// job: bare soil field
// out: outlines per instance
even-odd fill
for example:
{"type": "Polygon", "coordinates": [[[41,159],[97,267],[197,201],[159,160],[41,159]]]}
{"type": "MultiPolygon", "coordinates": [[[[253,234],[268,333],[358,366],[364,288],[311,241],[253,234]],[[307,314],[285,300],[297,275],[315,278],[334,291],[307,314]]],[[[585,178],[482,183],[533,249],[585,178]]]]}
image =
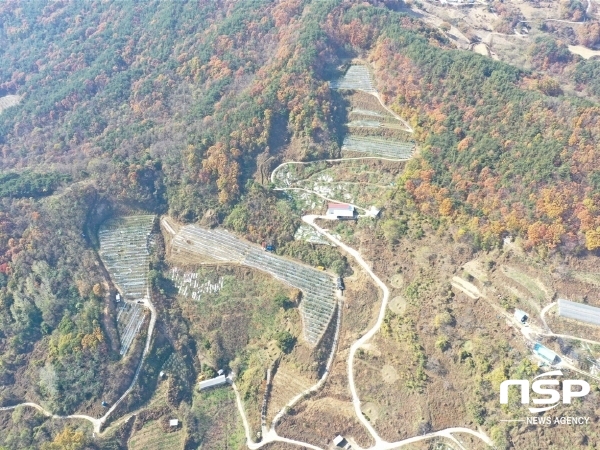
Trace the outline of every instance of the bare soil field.
{"type": "Polygon", "coordinates": [[[569,45],[568,48],[571,53],[581,56],[586,59],[589,59],[595,56],[600,56],[600,50],[593,50],[583,46],[579,45],[569,45]]]}

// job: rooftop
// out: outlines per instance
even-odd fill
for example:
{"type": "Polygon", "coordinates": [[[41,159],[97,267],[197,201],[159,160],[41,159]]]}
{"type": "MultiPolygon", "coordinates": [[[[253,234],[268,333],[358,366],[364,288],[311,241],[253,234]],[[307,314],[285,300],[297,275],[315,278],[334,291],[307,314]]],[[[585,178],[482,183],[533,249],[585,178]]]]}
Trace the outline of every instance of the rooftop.
{"type": "Polygon", "coordinates": [[[220,375],[218,376],[208,380],[201,381],[199,384],[199,389],[201,390],[221,385],[226,383],[227,379],[226,379],[225,375],[220,375]]]}
{"type": "Polygon", "coordinates": [[[581,321],[597,325],[600,325],[600,308],[581,303],[571,301],[564,299],[558,299],[558,304],[559,316],[581,321]]]}
{"type": "Polygon", "coordinates": [[[354,206],[349,204],[339,203],[329,203],[328,205],[328,209],[333,210],[345,210],[352,211],[354,210],[354,206]]]}
{"type": "Polygon", "coordinates": [[[528,314],[523,311],[519,309],[515,309],[515,311],[514,315],[519,321],[524,323],[528,318],[528,314]]]}
{"type": "Polygon", "coordinates": [[[333,441],[334,445],[338,446],[344,442],[344,438],[340,435],[339,435],[335,437],[333,441]]]}
{"type": "Polygon", "coordinates": [[[539,343],[535,343],[533,350],[537,355],[551,364],[553,364],[557,361],[558,357],[556,353],[539,343]]]}

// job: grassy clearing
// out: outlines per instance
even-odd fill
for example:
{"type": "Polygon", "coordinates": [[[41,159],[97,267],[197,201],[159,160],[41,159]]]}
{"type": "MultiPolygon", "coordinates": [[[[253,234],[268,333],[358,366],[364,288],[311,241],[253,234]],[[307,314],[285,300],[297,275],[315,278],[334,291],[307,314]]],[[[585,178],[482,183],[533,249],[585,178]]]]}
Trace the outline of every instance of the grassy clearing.
{"type": "Polygon", "coordinates": [[[134,434],[129,441],[129,450],[136,450],[169,449],[177,450],[178,449],[183,449],[184,440],[185,436],[185,432],[181,429],[176,431],[167,433],[163,431],[162,425],[155,421],[150,421],[145,424],[143,428],[134,434]]]}
{"type": "Polygon", "coordinates": [[[235,395],[233,389],[229,387],[225,387],[194,394],[192,412],[198,423],[198,429],[196,442],[200,442],[202,450],[215,449],[238,449],[245,448],[245,436],[242,422],[235,403],[235,395]]]}
{"type": "Polygon", "coordinates": [[[484,268],[484,262],[477,260],[473,260],[466,263],[463,267],[465,271],[476,279],[483,283],[489,282],[489,278],[488,278],[486,270],[484,268]]]}
{"type": "Polygon", "coordinates": [[[509,266],[502,266],[501,269],[505,275],[525,288],[533,297],[535,299],[541,302],[551,298],[551,295],[543,284],[539,280],[532,278],[520,271],[509,266]]]}
{"type": "Polygon", "coordinates": [[[203,267],[198,270],[198,280],[214,280],[223,278],[222,288],[217,293],[206,293],[196,300],[186,297],[181,297],[180,302],[192,324],[191,328],[194,334],[201,336],[203,341],[209,340],[209,349],[214,350],[212,342],[221,341],[222,350],[232,359],[245,348],[248,342],[269,341],[272,335],[285,328],[284,324],[289,315],[297,314],[297,310],[284,310],[273,301],[278,296],[292,297],[294,292],[266,274],[248,270],[237,270],[213,267],[203,267]]]}
{"type": "MultiPolygon", "coordinates": [[[[251,427],[256,430],[260,430],[260,405],[262,401],[262,384],[265,371],[281,353],[276,340],[281,333],[288,332],[298,340],[296,346],[301,347],[306,344],[300,339],[302,323],[298,309],[293,307],[297,292],[286,287],[268,275],[261,272],[243,268],[203,267],[197,270],[199,281],[223,279],[222,288],[217,292],[205,293],[195,300],[184,296],[179,296],[179,301],[184,315],[190,324],[190,334],[197,343],[201,359],[208,365],[216,369],[228,367],[236,373],[236,382],[241,394],[251,427]],[[283,307],[274,300],[281,297],[289,299],[289,304],[283,307]]],[[[213,398],[216,393],[210,393],[209,398],[213,398]]]]}
{"type": "Polygon", "coordinates": [[[600,274],[587,272],[573,272],[572,275],[576,280],[589,284],[591,284],[595,286],[600,286],[600,274]]]}

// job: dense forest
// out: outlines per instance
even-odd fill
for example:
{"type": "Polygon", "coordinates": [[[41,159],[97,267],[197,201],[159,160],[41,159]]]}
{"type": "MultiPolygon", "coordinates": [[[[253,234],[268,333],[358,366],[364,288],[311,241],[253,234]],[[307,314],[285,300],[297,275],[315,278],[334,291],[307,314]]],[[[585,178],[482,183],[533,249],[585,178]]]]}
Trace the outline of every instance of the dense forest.
{"type": "MultiPolygon", "coordinates": [[[[534,69],[528,72],[475,54],[455,50],[443,34],[402,12],[402,1],[220,0],[165,2],[82,2],[64,0],[49,2],[6,1],[0,4],[0,95],[22,95],[21,103],[0,115],[0,407],[30,398],[58,413],[95,411],[100,398],[113,398],[125,389],[127,380],[104,382],[96,375],[131,369],[131,361],[121,361],[110,337],[113,324],[104,319],[103,306],[111,286],[99,266],[95,233],[100,222],[115,214],[137,212],[168,213],[182,221],[225,226],[256,242],[271,239],[286,253],[329,268],[346,264],[335,255],[292,242],[301,212],[260,177],[286,159],[309,160],[339,155],[346,117],[342,99],[327,86],[348,58],[363,57],[374,65],[378,87],[387,103],[414,126],[419,151],[398,181],[392,203],[429,219],[438,227],[481,248],[493,248],[506,236],[520,236],[532,251],[576,253],[600,249],[600,123],[600,62],[571,55],[563,44],[551,38],[534,41],[528,57],[534,69]],[[563,92],[557,79],[572,77],[578,95],[563,92]]],[[[31,435],[22,429],[1,430],[6,448],[39,448],[45,442],[78,434],[50,421],[41,424],[33,413],[20,425],[41,430],[31,435]]],[[[406,219],[387,214],[386,232],[393,236],[406,232],[406,219]]]]}

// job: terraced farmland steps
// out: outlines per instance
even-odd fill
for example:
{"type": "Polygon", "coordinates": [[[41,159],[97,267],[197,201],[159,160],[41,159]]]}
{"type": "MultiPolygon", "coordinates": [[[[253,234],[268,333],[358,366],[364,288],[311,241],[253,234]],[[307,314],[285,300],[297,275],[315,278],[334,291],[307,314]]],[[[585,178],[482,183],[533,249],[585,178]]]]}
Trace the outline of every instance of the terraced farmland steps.
{"type": "Polygon", "coordinates": [[[118,305],[117,327],[121,345],[120,354],[125,355],[138,334],[145,319],[144,308],[137,301],[144,301],[149,295],[148,277],[151,240],[151,233],[156,217],[152,215],[138,215],[116,218],[105,222],[98,231],[100,246],[99,255],[115,285],[121,294],[124,301],[118,305]]]}
{"type": "MultiPolygon", "coordinates": [[[[243,241],[227,231],[219,229],[205,229],[195,225],[187,225],[181,227],[177,233],[172,237],[170,248],[173,256],[183,258],[190,262],[212,261],[242,264],[266,272],[285,283],[302,291],[303,297],[300,307],[300,311],[303,322],[303,330],[306,341],[313,346],[318,344],[332,318],[336,306],[334,281],[332,277],[324,272],[264,251],[259,246],[243,241]]],[[[169,229],[165,224],[164,228],[169,229]]]]}
{"type": "Polygon", "coordinates": [[[407,159],[412,157],[414,150],[414,143],[397,141],[378,137],[368,136],[361,136],[349,134],[343,139],[342,150],[346,150],[354,152],[367,154],[372,156],[386,158],[407,159]]]}
{"type": "MultiPolygon", "coordinates": [[[[343,76],[338,79],[329,82],[330,88],[338,90],[353,90],[365,92],[373,96],[378,100],[380,104],[391,116],[404,125],[407,132],[414,133],[414,130],[409,123],[397,114],[384,103],[380,94],[375,87],[371,73],[365,63],[360,63],[351,65],[343,76]]],[[[372,111],[356,108],[352,111],[356,114],[383,117],[382,114],[372,111]]]]}

